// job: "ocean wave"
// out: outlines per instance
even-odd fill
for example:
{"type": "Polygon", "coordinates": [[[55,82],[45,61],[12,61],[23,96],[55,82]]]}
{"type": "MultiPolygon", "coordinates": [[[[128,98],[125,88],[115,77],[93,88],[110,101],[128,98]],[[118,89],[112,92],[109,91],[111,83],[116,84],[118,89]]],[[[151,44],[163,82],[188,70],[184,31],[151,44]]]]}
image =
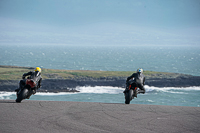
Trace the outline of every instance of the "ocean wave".
{"type": "Polygon", "coordinates": [[[155,103],[155,101],[149,99],[147,100],[146,101],[146,102],[153,103],[155,103]]]}
{"type": "Polygon", "coordinates": [[[196,86],[191,87],[193,86],[189,87],[157,87],[145,85],[146,91],[148,92],[156,90],[159,91],[167,91],[171,90],[184,91],[200,91],[200,87],[196,86]]]}
{"type": "Polygon", "coordinates": [[[147,94],[148,92],[151,93],[157,93],[161,92],[166,93],[181,94],[189,94],[190,91],[200,91],[200,87],[195,87],[197,86],[191,87],[159,87],[149,86],[145,86],[147,94]]]}
{"type": "Polygon", "coordinates": [[[124,88],[117,87],[107,86],[96,86],[94,87],[89,86],[85,87],[78,87],[75,89],[81,92],[79,93],[89,93],[104,94],[106,93],[111,94],[116,94],[123,93],[124,88]]]}
{"type": "Polygon", "coordinates": [[[13,92],[0,92],[0,96],[6,96],[15,95],[17,93],[13,92]]]}
{"type": "MultiPolygon", "coordinates": [[[[123,93],[123,92],[125,88],[118,87],[106,86],[96,86],[94,87],[88,86],[86,87],[78,87],[75,89],[81,92],[79,93],[90,93],[105,94],[105,93],[110,94],[118,94],[123,93]]],[[[157,92],[163,92],[174,93],[183,94],[187,94],[188,91],[200,91],[200,87],[157,87],[145,85],[145,88],[147,93],[150,92],[156,91],[157,92]]]]}
{"type": "Polygon", "coordinates": [[[16,93],[14,92],[0,92],[0,99],[11,99],[9,98],[13,95],[14,96],[15,95],[16,97],[16,93]]]}
{"type": "Polygon", "coordinates": [[[76,94],[79,92],[72,92],[74,93],[70,92],[60,92],[56,93],[50,92],[45,93],[43,92],[38,92],[34,95],[41,96],[54,96],[67,95],[76,94]]]}
{"type": "MultiPolygon", "coordinates": [[[[89,86],[85,86],[83,87],[78,87],[75,89],[81,92],[68,93],[70,92],[61,92],[57,93],[49,92],[46,93],[42,92],[38,92],[34,95],[41,96],[51,96],[68,95],[84,93],[88,93],[103,94],[123,94],[123,92],[125,88],[120,87],[104,86],[97,86],[93,87],[89,86]]],[[[163,88],[159,87],[149,86],[145,85],[146,93],[158,93],[160,92],[169,93],[186,94],[190,92],[188,91],[200,91],[200,87],[161,87],[163,88]]],[[[2,92],[4,91],[0,92],[0,99],[9,99],[9,97],[16,97],[16,93],[14,92],[2,92]]]]}

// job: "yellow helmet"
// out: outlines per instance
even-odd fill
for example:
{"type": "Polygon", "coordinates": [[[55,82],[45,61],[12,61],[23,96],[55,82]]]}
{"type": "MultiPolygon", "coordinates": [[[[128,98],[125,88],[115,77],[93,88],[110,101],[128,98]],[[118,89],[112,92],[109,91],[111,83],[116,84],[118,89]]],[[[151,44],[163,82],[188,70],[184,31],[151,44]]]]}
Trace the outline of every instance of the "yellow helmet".
{"type": "Polygon", "coordinates": [[[39,71],[41,74],[41,68],[40,67],[36,67],[35,71],[39,71]]]}

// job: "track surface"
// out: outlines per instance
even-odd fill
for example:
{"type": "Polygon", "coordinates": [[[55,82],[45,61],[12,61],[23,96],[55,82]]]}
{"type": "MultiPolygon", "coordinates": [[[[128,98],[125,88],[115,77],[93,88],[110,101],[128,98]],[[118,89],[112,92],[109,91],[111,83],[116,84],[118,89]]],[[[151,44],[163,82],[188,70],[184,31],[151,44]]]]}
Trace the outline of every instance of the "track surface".
{"type": "Polygon", "coordinates": [[[196,132],[194,133],[200,132],[200,107],[186,107],[168,106],[146,105],[130,104],[132,105],[119,104],[97,103],[72,102],[58,101],[37,101],[25,100],[20,103],[16,103],[12,100],[0,100],[0,132],[5,133],[19,133],[23,132],[36,133],[51,132],[62,133],[74,133],[78,132],[85,133],[107,133],[111,132],[120,133],[138,132],[143,133],[159,133],[163,132],[170,133],[176,132],[178,133],[182,132],[187,133],[196,132]]]}

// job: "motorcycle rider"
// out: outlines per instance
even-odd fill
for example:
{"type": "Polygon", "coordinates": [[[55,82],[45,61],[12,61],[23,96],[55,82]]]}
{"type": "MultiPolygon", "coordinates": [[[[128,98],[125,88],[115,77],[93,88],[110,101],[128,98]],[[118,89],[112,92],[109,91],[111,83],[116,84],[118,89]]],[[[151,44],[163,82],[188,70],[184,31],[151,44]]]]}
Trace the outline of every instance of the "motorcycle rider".
{"type": "MultiPolygon", "coordinates": [[[[131,79],[133,79],[134,82],[130,85],[133,87],[138,87],[144,92],[140,92],[144,94],[145,92],[145,87],[144,89],[145,81],[145,75],[143,74],[143,70],[144,69],[140,68],[138,70],[137,68],[137,73],[133,73],[132,75],[127,78],[126,82],[127,86],[123,93],[126,93],[129,89],[128,81],[131,79]]],[[[135,92],[135,97],[137,97],[137,95],[135,92]]]]}
{"type": "Polygon", "coordinates": [[[32,79],[36,84],[37,85],[33,88],[31,88],[33,92],[33,94],[35,94],[37,89],[41,87],[41,83],[42,79],[41,74],[41,68],[40,67],[36,67],[35,70],[36,71],[31,71],[27,73],[24,73],[22,77],[23,80],[20,80],[19,87],[19,88],[15,90],[17,92],[22,88],[24,87],[27,79],[24,78],[27,76],[29,76],[28,79],[32,79]]]}

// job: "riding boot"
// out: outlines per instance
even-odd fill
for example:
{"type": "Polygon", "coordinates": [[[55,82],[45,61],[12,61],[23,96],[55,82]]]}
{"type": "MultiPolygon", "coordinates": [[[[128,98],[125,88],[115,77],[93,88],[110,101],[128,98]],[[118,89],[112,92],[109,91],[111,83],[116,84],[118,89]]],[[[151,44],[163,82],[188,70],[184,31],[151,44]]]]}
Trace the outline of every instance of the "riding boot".
{"type": "Polygon", "coordinates": [[[32,91],[34,96],[35,93],[36,95],[36,89],[34,89],[32,91]]]}
{"type": "Polygon", "coordinates": [[[144,93],[146,92],[144,88],[141,93],[146,94],[144,93]]]}

